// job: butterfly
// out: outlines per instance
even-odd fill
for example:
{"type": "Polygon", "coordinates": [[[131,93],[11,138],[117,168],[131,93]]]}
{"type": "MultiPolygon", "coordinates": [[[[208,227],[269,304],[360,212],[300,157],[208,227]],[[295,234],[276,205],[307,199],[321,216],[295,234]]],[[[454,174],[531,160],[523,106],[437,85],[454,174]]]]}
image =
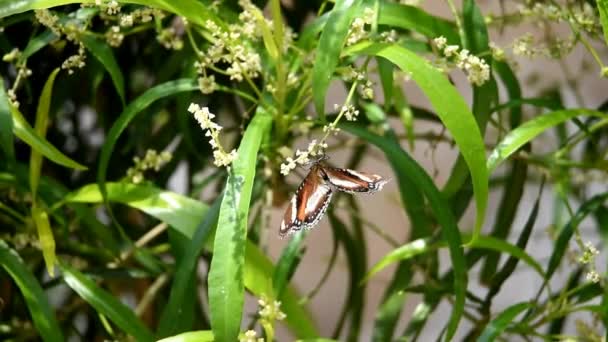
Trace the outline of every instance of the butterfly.
{"type": "Polygon", "coordinates": [[[327,157],[323,157],[313,163],[308,174],[304,179],[291,199],[287,208],[280,226],[279,233],[280,237],[297,232],[302,229],[312,229],[320,220],[328,207],[334,192],[338,191],[350,193],[365,193],[370,194],[381,190],[388,180],[378,175],[347,169],[331,167],[321,162],[327,157]]]}

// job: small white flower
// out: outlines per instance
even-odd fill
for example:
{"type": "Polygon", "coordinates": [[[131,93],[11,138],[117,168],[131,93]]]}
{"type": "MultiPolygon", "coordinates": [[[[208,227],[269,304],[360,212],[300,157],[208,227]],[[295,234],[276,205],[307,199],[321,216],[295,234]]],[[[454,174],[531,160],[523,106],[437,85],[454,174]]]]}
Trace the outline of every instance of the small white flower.
{"type": "Polygon", "coordinates": [[[439,50],[443,50],[447,43],[447,39],[443,36],[440,36],[433,39],[434,46],[435,45],[439,50]]]}

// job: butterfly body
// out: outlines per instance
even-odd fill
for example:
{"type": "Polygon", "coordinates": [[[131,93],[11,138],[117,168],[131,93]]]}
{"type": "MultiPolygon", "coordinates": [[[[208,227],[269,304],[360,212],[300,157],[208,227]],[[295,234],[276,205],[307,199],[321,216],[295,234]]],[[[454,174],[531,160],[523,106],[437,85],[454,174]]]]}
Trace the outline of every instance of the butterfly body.
{"type": "Polygon", "coordinates": [[[290,201],[283,218],[278,234],[282,237],[288,234],[294,233],[302,229],[310,229],[318,223],[327,209],[331,200],[333,193],[337,191],[352,193],[366,193],[370,194],[381,190],[387,181],[378,175],[366,173],[348,169],[334,168],[326,165],[320,160],[312,165],[308,174],[301,183],[296,192],[290,201]]]}

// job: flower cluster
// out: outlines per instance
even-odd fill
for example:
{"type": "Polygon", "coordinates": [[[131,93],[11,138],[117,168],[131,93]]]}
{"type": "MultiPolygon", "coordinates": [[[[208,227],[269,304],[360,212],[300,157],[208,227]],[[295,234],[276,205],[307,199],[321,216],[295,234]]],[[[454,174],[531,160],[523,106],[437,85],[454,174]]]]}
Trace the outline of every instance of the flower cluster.
{"type": "Polygon", "coordinates": [[[254,330],[249,330],[244,333],[240,333],[238,337],[238,342],[264,342],[264,338],[258,338],[257,336],[257,332],[254,330]]]}
{"type": "Polygon", "coordinates": [[[120,26],[117,25],[111,26],[105,34],[105,37],[107,44],[113,47],[117,47],[121,45],[123,41],[124,37],[124,36],[121,32],[121,30],[120,26]]]}
{"type": "Polygon", "coordinates": [[[300,149],[296,150],[296,158],[287,157],[285,162],[280,166],[281,170],[281,174],[285,175],[289,174],[291,170],[295,169],[297,165],[305,165],[310,163],[310,157],[317,157],[323,154],[323,151],[327,148],[327,144],[323,142],[318,144],[317,140],[312,140],[309,144],[307,150],[303,151],[299,150],[300,149]]]}
{"type": "Polygon", "coordinates": [[[127,14],[122,14],[119,19],[120,26],[125,27],[130,27],[138,23],[146,23],[151,21],[155,18],[159,19],[159,20],[165,17],[165,15],[162,11],[158,9],[148,8],[141,8],[133,11],[127,14]]]}
{"type": "Polygon", "coordinates": [[[62,64],[62,69],[66,69],[68,72],[68,74],[73,74],[75,68],[83,68],[85,65],[85,61],[86,57],[84,45],[81,43],[79,43],[78,53],[67,58],[62,64]]]}
{"type": "MultiPolygon", "coordinates": [[[[207,75],[207,69],[213,67],[219,63],[226,63],[230,66],[225,70],[231,79],[240,82],[246,78],[251,79],[257,78],[261,72],[261,56],[249,45],[242,38],[247,36],[242,32],[244,28],[232,24],[228,30],[222,29],[210,20],[206,22],[206,28],[210,31],[212,44],[205,52],[199,52],[199,59],[195,63],[195,67],[199,76],[199,84],[203,93],[209,94],[216,89],[215,80],[207,75]]],[[[253,36],[253,33],[247,32],[253,36]]]]}
{"type": "MultiPolygon", "coordinates": [[[[349,104],[347,105],[343,105],[340,109],[340,111],[345,118],[349,121],[355,121],[359,114],[359,110],[356,109],[353,105],[349,104]]],[[[337,110],[339,106],[339,105],[335,104],[333,109],[337,110]]]]}
{"type": "Polygon", "coordinates": [[[263,320],[270,322],[277,320],[282,320],[286,318],[286,315],[280,310],[281,302],[274,300],[274,301],[263,296],[257,301],[261,308],[259,312],[262,321],[263,320]]]}
{"type": "Polygon", "coordinates": [[[441,35],[433,40],[435,47],[442,53],[445,58],[442,62],[447,65],[451,63],[465,72],[469,81],[470,82],[478,86],[482,85],[490,79],[490,67],[485,61],[477,56],[473,55],[466,49],[460,49],[460,47],[456,45],[447,45],[447,39],[441,35]]]}
{"type": "Polygon", "coordinates": [[[227,153],[220,143],[219,138],[219,132],[221,131],[222,127],[211,120],[216,116],[211,113],[207,107],[201,107],[197,104],[191,103],[188,109],[189,112],[193,114],[195,118],[200,125],[202,129],[206,131],[205,136],[209,137],[210,141],[209,142],[213,149],[214,163],[217,167],[224,166],[229,166],[237,157],[237,151],[233,149],[231,152],[227,153]]]}
{"type": "Polygon", "coordinates": [[[344,80],[348,82],[358,82],[357,89],[358,93],[365,99],[374,99],[374,88],[373,90],[374,83],[370,80],[369,80],[364,72],[353,67],[349,66],[343,74],[344,80]]]}
{"type": "Polygon", "coordinates": [[[597,284],[600,281],[601,277],[597,271],[595,267],[595,259],[599,252],[595,246],[590,242],[586,242],[583,247],[582,254],[578,257],[578,262],[583,265],[588,265],[589,268],[586,275],[587,280],[597,284]]]}
{"type": "Polygon", "coordinates": [[[354,19],[350,26],[346,41],[346,46],[350,46],[355,44],[365,39],[369,36],[369,31],[366,30],[366,25],[371,25],[375,19],[376,13],[373,9],[368,7],[364,9],[363,17],[359,17],[354,19]]]}
{"type": "Polygon", "coordinates": [[[176,31],[174,27],[169,27],[161,30],[157,35],[157,40],[161,45],[167,49],[180,50],[183,48],[183,41],[176,31]]]}
{"type": "Polygon", "coordinates": [[[156,150],[148,149],[143,159],[134,156],[133,160],[135,165],[127,170],[127,177],[132,183],[137,184],[141,183],[144,179],[144,172],[151,169],[158,171],[172,159],[172,155],[170,152],[164,151],[159,154],[156,150]]]}
{"type": "Polygon", "coordinates": [[[95,1],[94,5],[104,12],[111,16],[117,15],[121,10],[121,6],[119,4],[117,0],[95,0],[95,1]]]}
{"type": "Polygon", "coordinates": [[[40,10],[34,10],[35,16],[39,23],[48,28],[52,31],[55,35],[60,36],[62,35],[62,29],[59,23],[59,17],[47,9],[42,9],[40,10]]]}
{"type": "Polygon", "coordinates": [[[583,2],[578,6],[560,6],[556,3],[546,2],[540,2],[527,0],[524,4],[520,4],[517,8],[519,14],[523,17],[529,18],[533,22],[541,24],[544,22],[567,22],[592,35],[596,35],[600,34],[602,30],[598,14],[595,8],[587,2],[583,2]]]}

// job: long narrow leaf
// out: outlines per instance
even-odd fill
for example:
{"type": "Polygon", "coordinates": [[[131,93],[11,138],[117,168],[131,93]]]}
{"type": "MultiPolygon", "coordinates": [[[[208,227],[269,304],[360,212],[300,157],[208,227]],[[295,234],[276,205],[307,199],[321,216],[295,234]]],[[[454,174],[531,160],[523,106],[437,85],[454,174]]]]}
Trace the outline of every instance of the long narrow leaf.
{"type": "MultiPolygon", "coordinates": [[[[107,183],[107,197],[109,201],[114,201],[125,204],[138,209],[169,224],[171,228],[189,238],[193,236],[199,223],[203,220],[207,208],[203,203],[184,196],[147,185],[139,185],[120,183],[107,183]]],[[[244,282],[247,289],[257,296],[268,295],[273,292],[272,277],[274,270],[273,264],[261,251],[257,246],[247,240],[244,270],[244,282]]],[[[287,287],[280,299],[282,303],[282,309],[287,315],[286,321],[292,331],[300,338],[318,336],[317,330],[310,316],[303,306],[299,304],[297,294],[291,287],[287,287]]],[[[66,196],[65,202],[90,203],[103,203],[103,197],[97,184],[90,184],[66,196]]],[[[211,247],[209,242],[206,247],[211,247]]]]}
{"type": "Polygon", "coordinates": [[[339,61],[339,57],[347,37],[350,25],[359,9],[360,0],[345,0],[336,5],[330,13],[320,38],[312,73],[312,81],[313,97],[316,111],[321,118],[325,119],[325,97],[330,84],[331,79],[339,61]]]}
{"type": "Polygon", "coordinates": [[[462,97],[448,79],[421,57],[398,45],[376,44],[360,44],[348,50],[348,53],[356,55],[365,54],[384,57],[394,63],[401,69],[412,74],[412,78],[424,92],[435,109],[439,117],[453,137],[469,168],[472,180],[477,209],[476,221],[473,239],[479,234],[484,219],[488,196],[488,172],[485,166],[485,149],[481,134],[473,115],[462,97]]]}
{"type": "Polygon", "coordinates": [[[57,164],[78,170],[85,170],[88,168],[80,164],[65,155],[47,141],[42,137],[38,135],[25,119],[18,109],[13,106],[10,106],[13,122],[13,134],[16,136],[27,144],[33,149],[39,152],[49,160],[57,164]]]}
{"type": "Polygon", "coordinates": [[[62,263],[61,267],[66,284],[72,288],[75,292],[97,310],[101,314],[107,317],[119,327],[138,341],[154,341],[154,336],[146,326],[137,318],[132,310],[123,304],[114,296],[98,286],[94,281],[78,271],[62,263]]]}
{"type": "Polygon", "coordinates": [[[109,73],[115,88],[124,106],[125,103],[125,97],[124,82],[121,70],[117,63],[112,51],[105,41],[99,40],[92,35],[87,33],[80,35],[79,39],[83,44],[99,61],[109,73]]]}
{"type": "Polygon", "coordinates": [[[221,200],[222,197],[218,197],[213,206],[206,212],[205,217],[197,228],[185,251],[183,256],[176,266],[176,271],[168,302],[165,307],[161,316],[157,336],[162,337],[181,332],[188,327],[183,327],[181,316],[184,311],[180,309],[184,302],[188,300],[185,296],[188,287],[196,278],[196,263],[210,233],[215,228],[218,219],[221,200]]]}
{"type": "Polygon", "coordinates": [[[14,161],[15,157],[13,137],[13,121],[11,116],[9,100],[6,92],[4,88],[4,84],[2,82],[0,85],[0,147],[9,161],[14,161]]]}
{"type": "Polygon", "coordinates": [[[568,110],[561,110],[548,113],[538,116],[526,122],[517,128],[508,133],[492,152],[487,161],[487,168],[490,173],[501,163],[521,147],[549,128],[581,115],[586,116],[607,117],[604,113],[597,111],[585,109],[572,109],[568,110]]]}
{"type": "Polygon", "coordinates": [[[457,224],[446,201],[433,182],[431,178],[418,163],[413,160],[394,140],[376,135],[358,125],[350,124],[343,124],[339,126],[349,132],[356,135],[380,148],[390,161],[395,173],[407,175],[415,186],[426,196],[438,222],[441,226],[443,238],[448,243],[454,274],[453,282],[455,298],[446,336],[447,340],[451,339],[457,328],[464,309],[466,289],[468,281],[463,249],[461,243],[461,239],[457,224]]]}
{"type": "Polygon", "coordinates": [[[502,312],[493,320],[486,326],[481,335],[477,341],[481,342],[485,342],[494,341],[507,327],[513,320],[519,314],[525,310],[531,308],[532,306],[530,303],[525,302],[521,303],[515,304],[506,309],[502,312]]]}
{"type": "Polygon", "coordinates": [[[102,194],[105,196],[105,184],[108,165],[116,143],[121,134],[135,117],[152,103],[160,99],[183,92],[197,90],[198,86],[194,80],[188,79],[181,79],[164,83],[156,86],[150,89],[133,101],[127,106],[113,125],[109,132],[102,149],[97,174],[97,181],[101,189],[102,194]]]}
{"type": "Polygon", "coordinates": [[[243,266],[245,262],[245,243],[247,239],[247,222],[258,152],[262,139],[270,128],[271,117],[263,107],[259,107],[252,121],[247,128],[238,150],[238,158],[234,161],[227,180],[220,211],[214,244],[214,253],[211,264],[208,279],[210,314],[212,327],[217,340],[224,341],[236,341],[240,329],[244,300],[244,285],[243,266]]]}
{"type": "Polygon", "coordinates": [[[19,257],[17,253],[11,249],[2,241],[0,241],[0,264],[15,282],[22,294],[33,321],[35,327],[41,338],[47,342],[64,341],[64,337],[61,330],[54,313],[49,303],[46,295],[35,277],[19,257]]]}

